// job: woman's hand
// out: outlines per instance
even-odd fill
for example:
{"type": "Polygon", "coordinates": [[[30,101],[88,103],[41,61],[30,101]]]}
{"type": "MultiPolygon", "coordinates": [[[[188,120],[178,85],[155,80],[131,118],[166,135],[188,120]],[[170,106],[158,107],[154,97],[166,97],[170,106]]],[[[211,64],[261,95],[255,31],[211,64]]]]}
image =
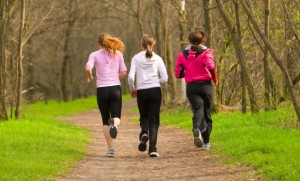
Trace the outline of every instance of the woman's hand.
{"type": "Polygon", "coordinates": [[[134,98],[137,96],[137,91],[135,90],[133,91],[131,91],[131,97],[134,98]]]}
{"type": "Polygon", "coordinates": [[[87,82],[89,83],[93,80],[93,76],[91,75],[92,76],[88,76],[87,82]]]}

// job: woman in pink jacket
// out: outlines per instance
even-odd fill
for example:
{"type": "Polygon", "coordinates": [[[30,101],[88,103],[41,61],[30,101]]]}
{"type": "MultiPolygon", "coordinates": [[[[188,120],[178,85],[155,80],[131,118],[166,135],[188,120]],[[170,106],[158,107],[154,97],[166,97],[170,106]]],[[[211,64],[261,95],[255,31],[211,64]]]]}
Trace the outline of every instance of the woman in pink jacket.
{"type": "Polygon", "coordinates": [[[212,129],[212,124],[211,113],[213,94],[211,81],[212,79],[217,86],[218,82],[215,65],[213,58],[212,50],[203,45],[206,39],[206,33],[202,31],[195,31],[190,33],[188,38],[190,43],[189,47],[178,55],[176,63],[175,72],[176,78],[184,78],[186,83],[186,94],[191,106],[193,113],[193,129],[194,143],[197,147],[202,148],[209,150],[210,146],[210,136],[212,129]]]}
{"type": "Polygon", "coordinates": [[[120,79],[124,78],[127,74],[127,69],[124,62],[123,54],[124,48],[124,44],[119,38],[113,37],[105,33],[101,33],[98,38],[98,42],[100,49],[91,53],[89,56],[85,71],[89,82],[93,80],[92,70],[94,66],[96,69],[97,102],[102,118],[104,135],[108,146],[108,150],[106,156],[110,157],[114,157],[113,139],[117,138],[117,127],[120,123],[122,103],[122,92],[120,83],[120,79]]]}

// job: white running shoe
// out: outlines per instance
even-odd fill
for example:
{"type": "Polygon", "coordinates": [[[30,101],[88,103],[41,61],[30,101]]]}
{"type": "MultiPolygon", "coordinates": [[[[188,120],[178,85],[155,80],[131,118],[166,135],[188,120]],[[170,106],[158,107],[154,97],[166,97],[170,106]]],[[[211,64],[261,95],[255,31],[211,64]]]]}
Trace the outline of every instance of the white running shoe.
{"type": "Polygon", "coordinates": [[[107,157],[114,157],[115,153],[114,149],[110,148],[109,148],[106,154],[107,157]]]}
{"type": "Polygon", "coordinates": [[[151,152],[149,155],[151,157],[159,157],[159,153],[155,152],[151,152]]]}
{"type": "Polygon", "coordinates": [[[210,143],[205,143],[202,145],[202,149],[207,150],[205,151],[209,151],[210,147],[210,143]]]}

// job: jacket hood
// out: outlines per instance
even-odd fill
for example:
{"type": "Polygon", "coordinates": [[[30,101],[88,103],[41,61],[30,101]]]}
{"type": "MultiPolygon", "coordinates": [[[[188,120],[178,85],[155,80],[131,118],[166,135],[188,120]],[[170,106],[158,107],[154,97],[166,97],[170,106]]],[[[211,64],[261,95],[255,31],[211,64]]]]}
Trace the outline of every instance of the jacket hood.
{"type": "Polygon", "coordinates": [[[141,68],[146,69],[152,67],[153,65],[156,61],[157,60],[153,59],[154,55],[154,51],[153,53],[152,51],[153,55],[151,58],[152,59],[147,59],[146,56],[146,51],[142,51],[136,55],[135,58],[136,62],[141,68]]]}

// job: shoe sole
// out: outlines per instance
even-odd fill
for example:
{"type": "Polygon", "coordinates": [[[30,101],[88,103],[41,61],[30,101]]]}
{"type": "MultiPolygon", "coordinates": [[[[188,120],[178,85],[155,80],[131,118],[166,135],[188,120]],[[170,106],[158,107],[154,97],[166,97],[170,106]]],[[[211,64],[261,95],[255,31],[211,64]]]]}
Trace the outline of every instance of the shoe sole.
{"type": "Polygon", "coordinates": [[[114,120],[113,119],[109,119],[108,124],[109,122],[110,128],[109,133],[111,137],[111,138],[115,139],[117,136],[117,129],[114,125],[114,120]]]}
{"type": "Polygon", "coordinates": [[[117,136],[117,128],[115,126],[111,126],[110,129],[109,134],[110,132],[110,135],[114,140],[117,136]]]}
{"type": "Polygon", "coordinates": [[[202,141],[199,136],[200,136],[200,131],[197,129],[196,128],[193,132],[194,138],[194,143],[196,147],[201,148],[203,144],[202,141]]]}
{"type": "Polygon", "coordinates": [[[142,152],[145,151],[146,151],[147,147],[146,142],[147,144],[148,138],[148,136],[143,136],[141,139],[141,141],[138,147],[138,150],[142,152]]]}
{"type": "Polygon", "coordinates": [[[108,154],[105,156],[110,157],[114,157],[114,155],[108,154]]]}
{"type": "Polygon", "coordinates": [[[159,157],[159,154],[157,153],[152,153],[154,154],[150,153],[149,156],[152,157],[159,157]]]}
{"type": "Polygon", "coordinates": [[[209,148],[203,147],[202,148],[203,150],[208,151],[209,151],[209,148]]]}

